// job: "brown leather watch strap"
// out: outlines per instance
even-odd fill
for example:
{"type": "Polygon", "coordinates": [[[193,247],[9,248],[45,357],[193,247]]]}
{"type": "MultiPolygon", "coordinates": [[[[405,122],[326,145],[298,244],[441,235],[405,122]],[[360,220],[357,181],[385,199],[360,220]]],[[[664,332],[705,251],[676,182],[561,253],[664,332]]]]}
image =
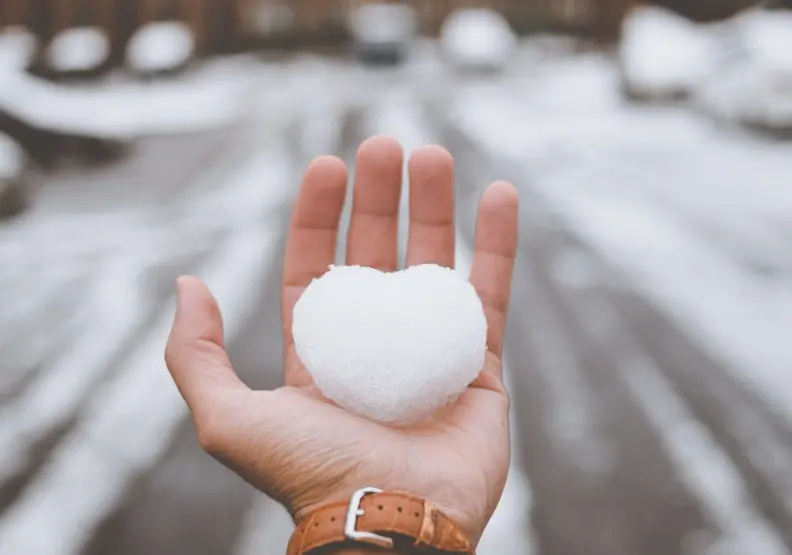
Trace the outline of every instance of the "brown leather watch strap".
{"type": "Polygon", "coordinates": [[[383,492],[374,488],[364,488],[353,495],[350,500],[327,504],[310,514],[299,523],[289,542],[287,555],[307,555],[318,549],[330,546],[373,546],[403,550],[411,553],[475,555],[475,551],[457,524],[427,501],[404,492],[383,492]]]}

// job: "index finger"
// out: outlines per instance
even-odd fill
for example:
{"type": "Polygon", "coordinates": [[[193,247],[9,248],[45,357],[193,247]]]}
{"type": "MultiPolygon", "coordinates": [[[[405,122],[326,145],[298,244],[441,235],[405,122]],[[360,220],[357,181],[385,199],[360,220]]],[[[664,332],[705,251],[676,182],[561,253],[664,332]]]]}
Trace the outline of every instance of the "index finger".
{"type": "Polygon", "coordinates": [[[514,186],[506,182],[495,182],[486,189],[479,202],[473,260],[470,280],[482,301],[487,320],[488,330],[487,345],[490,352],[499,357],[502,353],[503,337],[510,296],[512,275],[517,250],[518,236],[518,194],[514,186]]]}
{"type": "Polygon", "coordinates": [[[285,253],[282,288],[282,317],[284,349],[288,350],[293,345],[292,328],[292,314],[295,303],[312,280],[323,275],[334,261],[338,229],[347,188],[347,170],[343,161],[333,156],[322,156],[314,160],[307,169],[293,210],[285,253]]]}

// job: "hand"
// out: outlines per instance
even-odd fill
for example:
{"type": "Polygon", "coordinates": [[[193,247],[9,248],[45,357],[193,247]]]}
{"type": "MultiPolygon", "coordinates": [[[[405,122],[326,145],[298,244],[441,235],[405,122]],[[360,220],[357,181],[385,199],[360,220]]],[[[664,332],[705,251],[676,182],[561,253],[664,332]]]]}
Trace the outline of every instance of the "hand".
{"type": "MultiPolygon", "coordinates": [[[[293,213],[286,252],[282,293],[285,387],[272,391],[251,391],[235,374],[225,350],[220,311],[208,288],[192,277],[178,280],[178,308],[166,352],[167,366],[191,411],[202,448],[265,493],[284,504],[296,521],[325,502],[345,499],[362,486],[404,490],[430,500],[463,527],[473,544],[477,543],[503,492],[509,461],[508,398],[502,380],[500,355],[517,240],[517,192],[509,183],[497,182],[486,189],[479,204],[473,266],[470,279],[483,301],[488,322],[488,352],[482,373],[457,402],[441,411],[430,421],[405,429],[396,429],[349,414],[321,396],[297,356],[291,334],[292,308],[310,281],[322,275],[334,261],[339,222],[347,186],[347,171],[342,161],[333,157],[319,157],[307,168],[293,213]]],[[[353,208],[347,242],[347,263],[392,271],[397,269],[397,227],[403,157],[401,145],[386,136],[368,139],[358,151],[353,208]]],[[[453,267],[455,247],[453,160],[445,150],[431,146],[418,149],[410,159],[410,223],[407,264],[435,263],[453,267]]]]}

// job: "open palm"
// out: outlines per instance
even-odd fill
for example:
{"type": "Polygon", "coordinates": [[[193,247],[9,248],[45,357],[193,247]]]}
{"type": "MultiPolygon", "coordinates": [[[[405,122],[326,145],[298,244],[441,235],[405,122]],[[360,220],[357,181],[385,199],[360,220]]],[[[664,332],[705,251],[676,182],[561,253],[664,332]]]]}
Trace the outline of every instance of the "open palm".
{"type": "MultiPolygon", "coordinates": [[[[488,322],[488,350],[485,366],[479,378],[456,403],[440,411],[429,421],[407,428],[388,427],[345,412],[321,396],[295,352],[291,334],[292,308],[310,281],[322,275],[335,260],[335,249],[348,178],[344,163],[335,157],[319,157],[307,169],[293,213],[285,259],[282,295],[285,387],[272,391],[252,391],[235,376],[224,348],[220,312],[209,290],[194,278],[182,278],[179,283],[179,306],[166,353],[167,364],[193,415],[199,439],[205,450],[258,488],[284,504],[296,520],[328,501],[343,500],[363,486],[406,491],[430,500],[462,526],[474,543],[478,540],[502,493],[509,462],[508,398],[502,383],[500,354],[517,239],[517,193],[509,183],[494,183],[483,194],[479,208],[471,281],[482,299],[488,322]]],[[[392,271],[398,268],[397,244],[398,212],[401,191],[403,152],[397,141],[386,137],[375,137],[362,144],[357,158],[352,215],[347,240],[347,263],[392,271]]],[[[453,159],[440,147],[425,147],[414,152],[409,164],[410,224],[406,265],[432,263],[453,267],[455,246],[453,159]]]]}

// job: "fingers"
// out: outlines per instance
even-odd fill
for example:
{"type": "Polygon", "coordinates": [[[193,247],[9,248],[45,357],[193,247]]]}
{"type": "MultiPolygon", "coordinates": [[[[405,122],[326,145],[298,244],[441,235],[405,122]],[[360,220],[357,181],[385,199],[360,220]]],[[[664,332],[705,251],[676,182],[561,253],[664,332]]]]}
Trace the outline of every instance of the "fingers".
{"type": "Polygon", "coordinates": [[[497,356],[501,357],[504,330],[510,295],[512,273],[517,249],[518,231],[518,195],[516,190],[511,184],[504,182],[495,182],[486,189],[479,203],[473,261],[470,279],[482,300],[488,323],[488,349],[497,356]]]}
{"type": "Polygon", "coordinates": [[[431,263],[453,268],[454,264],[455,231],[454,220],[454,162],[450,154],[443,148],[436,146],[426,146],[415,151],[410,159],[408,168],[410,183],[410,227],[406,262],[408,266],[431,263]]]}
{"type": "Polygon", "coordinates": [[[396,270],[398,262],[397,240],[399,203],[401,191],[403,152],[399,143],[393,138],[382,136],[375,136],[365,141],[358,150],[354,183],[353,204],[347,241],[347,264],[367,266],[386,271],[396,270]]]}
{"type": "Polygon", "coordinates": [[[181,277],[177,283],[177,310],[165,353],[166,364],[178,388],[188,405],[197,423],[214,420],[214,414],[221,410],[229,394],[250,391],[234,372],[224,347],[222,322],[219,308],[212,294],[202,282],[193,277],[181,277]]]}
{"type": "Polygon", "coordinates": [[[343,162],[336,157],[324,156],[316,159],[311,163],[305,173],[299,194],[293,211],[286,249],[283,276],[282,299],[282,315],[284,346],[287,351],[293,343],[291,330],[293,307],[307,285],[314,279],[321,276],[334,261],[338,227],[345,198],[347,183],[347,171],[343,162]]]}

